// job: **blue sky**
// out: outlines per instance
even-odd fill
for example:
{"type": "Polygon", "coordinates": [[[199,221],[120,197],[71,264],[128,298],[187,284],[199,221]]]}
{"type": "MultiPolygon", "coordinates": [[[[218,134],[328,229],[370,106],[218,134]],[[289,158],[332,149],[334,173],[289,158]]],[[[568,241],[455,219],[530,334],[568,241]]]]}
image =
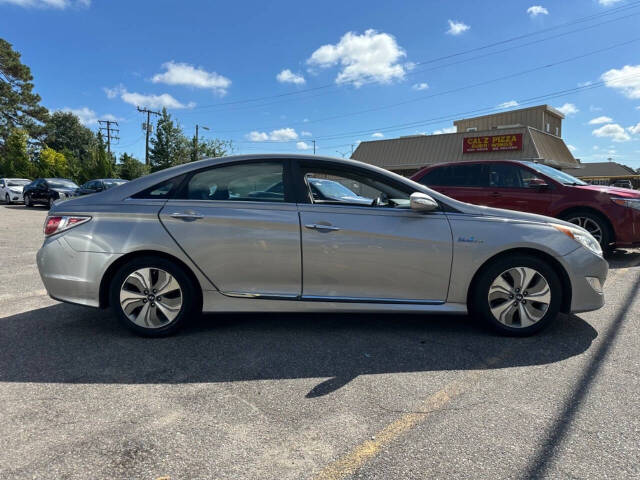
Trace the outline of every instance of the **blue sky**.
{"type": "Polygon", "coordinates": [[[436,1],[260,2],[73,0],[0,0],[0,35],[14,45],[34,73],[36,89],[49,109],[70,109],[78,113],[89,128],[97,129],[96,119],[118,119],[121,140],[112,150],[144,156],[143,116],[135,110],[136,103],[159,109],[166,104],[189,136],[193,134],[196,123],[212,129],[203,135],[234,140],[239,152],[309,151],[315,138],[318,154],[347,156],[358,141],[421,133],[446,132],[454,118],[472,116],[472,112],[489,113],[501,105],[548,103],[565,111],[564,139],[582,161],[601,161],[610,158],[640,168],[640,2],[631,0],[436,1]]]}

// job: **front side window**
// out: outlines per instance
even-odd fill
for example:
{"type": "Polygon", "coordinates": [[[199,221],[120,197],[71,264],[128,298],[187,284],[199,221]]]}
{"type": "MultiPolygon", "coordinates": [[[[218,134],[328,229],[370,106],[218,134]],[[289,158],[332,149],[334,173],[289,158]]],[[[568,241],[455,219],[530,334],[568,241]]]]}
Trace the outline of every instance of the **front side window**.
{"type": "Polygon", "coordinates": [[[176,198],[195,200],[252,201],[285,202],[284,183],[284,172],[282,162],[254,162],[216,167],[195,173],[176,198]]]}
{"type": "Polygon", "coordinates": [[[489,178],[491,187],[502,188],[527,188],[535,184],[532,180],[545,182],[540,177],[535,175],[535,173],[527,169],[522,168],[516,165],[508,164],[493,164],[489,166],[489,178]]]}
{"type": "Polygon", "coordinates": [[[360,173],[347,171],[314,169],[305,173],[304,180],[308,195],[313,204],[328,204],[373,207],[404,208],[409,208],[409,193],[396,186],[386,182],[374,176],[369,175],[365,172],[360,173]]]}
{"type": "Polygon", "coordinates": [[[52,188],[78,188],[78,185],[71,181],[70,180],[53,178],[54,179],[47,179],[46,181],[49,187],[52,188]]]}

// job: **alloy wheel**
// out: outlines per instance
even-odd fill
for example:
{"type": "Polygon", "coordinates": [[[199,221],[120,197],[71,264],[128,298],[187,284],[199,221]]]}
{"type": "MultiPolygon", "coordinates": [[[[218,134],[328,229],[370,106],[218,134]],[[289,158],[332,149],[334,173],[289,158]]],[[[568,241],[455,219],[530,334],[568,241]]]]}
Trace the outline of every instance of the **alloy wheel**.
{"type": "Polygon", "coordinates": [[[551,290],[549,284],[543,275],[535,269],[528,267],[513,267],[498,275],[489,288],[488,299],[490,310],[495,319],[504,325],[516,328],[526,328],[540,321],[546,313],[551,302],[551,290]]]}
{"type": "Polygon", "coordinates": [[[143,328],[161,328],[172,322],[177,316],[182,308],[183,298],[182,290],[177,280],[170,274],[164,270],[157,268],[141,268],[128,275],[120,289],[120,305],[124,313],[131,322],[143,328]]]}
{"type": "Polygon", "coordinates": [[[594,219],[587,217],[578,216],[569,218],[565,221],[574,224],[585,229],[600,243],[602,243],[603,234],[601,226],[594,219]]]}

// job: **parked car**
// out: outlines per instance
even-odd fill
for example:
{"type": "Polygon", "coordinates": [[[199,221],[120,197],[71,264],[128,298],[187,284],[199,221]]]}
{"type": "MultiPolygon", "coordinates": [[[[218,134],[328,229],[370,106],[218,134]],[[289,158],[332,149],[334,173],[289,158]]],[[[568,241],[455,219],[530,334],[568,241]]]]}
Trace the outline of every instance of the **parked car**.
{"type": "Polygon", "coordinates": [[[632,180],[624,179],[618,179],[611,184],[612,187],[623,188],[629,189],[633,189],[633,185],[631,181],[632,180]]]}
{"type": "Polygon", "coordinates": [[[602,289],[609,268],[599,244],[589,232],[573,224],[533,214],[485,208],[460,202],[398,175],[357,161],[300,155],[249,155],[197,161],[151,174],[94,197],[85,196],[54,204],[44,225],[45,242],[36,256],[40,275],[51,298],[94,307],[111,307],[122,323],[141,335],[156,336],[171,334],[199,312],[268,311],[412,312],[462,314],[470,311],[504,334],[519,335],[533,334],[554,320],[559,312],[581,312],[600,308],[604,301],[602,289]],[[367,192],[368,206],[353,198],[315,201],[308,179],[329,177],[358,187],[359,196],[367,192]],[[282,181],[283,197],[255,195],[282,181]]]}
{"type": "Polygon", "coordinates": [[[0,199],[4,200],[8,205],[14,202],[23,202],[23,189],[25,185],[29,184],[32,180],[17,178],[0,178],[0,199]]]}
{"type": "Polygon", "coordinates": [[[48,205],[50,209],[57,200],[70,198],[76,196],[76,191],[79,187],[72,180],[61,178],[38,178],[24,187],[23,194],[25,204],[28,208],[38,204],[48,205]]]}
{"type": "Polygon", "coordinates": [[[640,245],[640,192],[611,187],[591,185],[552,167],[529,161],[467,161],[432,165],[421,170],[410,178],[459,201],[491,207],[534,213],[561,219],[584,228],[597,239],[603,248],[620,247],[632,247],[640,245]]]}
{"type": "Polygon", "coordinates": [[[76,192],[77,195],[84,195],[101,192],[120,185],[127,183],[127,180],[119,179],[115,179],[110,178],[106,179],[97,179],[89,181],[85,183],[78,188],[76,192]]]}

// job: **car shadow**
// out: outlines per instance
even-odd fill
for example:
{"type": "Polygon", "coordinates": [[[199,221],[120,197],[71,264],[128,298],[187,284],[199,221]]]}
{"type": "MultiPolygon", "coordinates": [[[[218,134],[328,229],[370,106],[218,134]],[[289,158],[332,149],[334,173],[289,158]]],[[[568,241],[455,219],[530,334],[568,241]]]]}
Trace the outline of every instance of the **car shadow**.
{"type": "Polygon", "coordinates": [[[639,266],[640,264],[640,251],[636,249],[631,249],[627,250],[623,249],[618,249],[606,253],[605,258],[609,263],[611,269],[625,268],[639,266]]]}
{"type": "Polygon", "coordinates": [[[18,204],[2,204],[3,207],[9,209],[18,209],[23,210],[27,209],[44,210],[48,210],[48,206],[44,205],[35,205],[31,207],[25,207],[27,206],[21,203],[20,203],[18,204]]]}
{"type": "Polygon", "coordinates": [[[194,321],[178,334],[170,338],[149,339],[135,336],[119,325],[110,312],[63,304],[57,304],[0,319],[0,382],[93,383],[134,384],[224,382],[256,380],[308,378],[326,378],[308,393],[306,397],[316,397],[333,392],[359,375],[388,373],[503,368],[554,363],[584,353],[597,336],[596,330],[578,316],[561,316],[553,326],[538,335],[527,338],[507,338],[489,333],[470,317],[384,314],[228,314],[206,315],[194,321]]]}

